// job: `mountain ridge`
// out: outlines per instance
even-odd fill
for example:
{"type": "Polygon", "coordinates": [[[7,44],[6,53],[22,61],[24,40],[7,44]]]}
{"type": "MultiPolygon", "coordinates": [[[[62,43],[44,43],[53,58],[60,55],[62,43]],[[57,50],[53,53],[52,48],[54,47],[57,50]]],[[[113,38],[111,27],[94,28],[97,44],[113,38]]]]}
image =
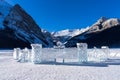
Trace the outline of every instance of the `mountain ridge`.
{"type": "MultiPolygon", "coordinates": [[[[115,47],[120,47],[120,42],[119,44],[120,38],[118,35],[120,34],[120,20],[117,18],[112,18],[108,19],[99,23],[98,22],[100,21],[97,21],[97,23],[93,24],[88,31],[85,32],[70,39],[69,39],[65,45],[67,46],[65,47],[75,47],[76,45],[76,43],[83,42],[88,43],[89,47],[92,48],[95,46],[98,47],[104,46],[115,47]]],[[[101,20],[100,18],[99,20],[101,20]]]]}

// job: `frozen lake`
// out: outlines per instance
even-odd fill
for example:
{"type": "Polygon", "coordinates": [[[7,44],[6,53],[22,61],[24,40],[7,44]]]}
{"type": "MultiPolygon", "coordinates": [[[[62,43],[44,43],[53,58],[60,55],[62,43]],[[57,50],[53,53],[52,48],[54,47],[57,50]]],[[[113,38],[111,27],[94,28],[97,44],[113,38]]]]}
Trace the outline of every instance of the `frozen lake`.
{"type": "MultiPolygon", "coordinates": [[[[47,63],[41,64],[23,63],[20,63],[13,59],[12,52],[14,51],[10,50],[0,50],[0,80],[120,80],[120,49],[110,49],[110,54],[111,59],[107,60],[106,62],[96,63],[74,64],[70,64],[67,62],[74,62],[77,52],[77,49],[75,48],[71,48],[73,49],[65,49],[65,56],[67,57],[66,62],[66,64],[59,63],[57,64],[51,64],[47,63]],[[70,55],[74,55],[71,57],[74,59],[70,59],[68,58],[72,56],[68,56],[70,55]]],[[[43,53],[44,53],[49,56],[46,57],[52,56],[52,53],[54,53],[57,51],[53,49],[43,49],[43,53]]],[[[92,52],[93,51],[92,49],[88,49],[88,52],[92,52]]],[[[61,60],[59,57],[58,62],[61,62],[61,60]]]]}

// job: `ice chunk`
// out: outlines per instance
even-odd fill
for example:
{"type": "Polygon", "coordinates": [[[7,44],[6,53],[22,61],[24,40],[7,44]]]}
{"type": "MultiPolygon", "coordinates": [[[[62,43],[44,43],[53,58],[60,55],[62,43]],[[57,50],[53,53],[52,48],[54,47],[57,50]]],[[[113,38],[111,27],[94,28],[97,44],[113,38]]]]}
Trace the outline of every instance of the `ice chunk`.
{"type": "Polygon", "coordinates": [[[28,48],[26,48],[24,49],[19,52],[19,57],[18,62],[26,62],[30,61],[30,50],[29,52],[28,48]]]}

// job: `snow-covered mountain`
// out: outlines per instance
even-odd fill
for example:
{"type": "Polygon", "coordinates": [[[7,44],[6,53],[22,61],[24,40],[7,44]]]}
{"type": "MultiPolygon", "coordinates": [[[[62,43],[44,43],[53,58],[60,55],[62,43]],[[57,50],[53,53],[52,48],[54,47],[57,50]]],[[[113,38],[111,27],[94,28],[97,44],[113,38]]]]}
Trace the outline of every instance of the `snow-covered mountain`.
{"type": "Polygon", "coordinates": [[[58,42],[58,40],[64,43],[65,42],[69,39],[84,32],[88,30],[90,28],[88,27],[86,28],[77,29],[73,29],[69,30],[71,29],[62,30],[57,32],[53,32],[51,33],[54,37],[55,40],[56,38],[58,42]]]}
{"type": "Polygon", "coordinates": [[[120,47],[120,36],[119,38],[120,32],[120,20],[117,18],[112,18],[108,19],[104,17],[101,17],[96,23],[91,26],[88,30],[81,34],[71,38],[72,39],[69,39],[65,45],[67,46],[65,47],[75,47],[76,45],[76,43],[83,42],[84,42],[88,43],[89,47],[93,47],[95,46],[99,47],[103,46],[116,47],[120,47]]]}
{"type": "Polygon", "coordinates": [[[74,30],[70,29],[72,30],[69,29],[63,30],[56,32],[51,33],[56,37],[59,36],[71,36],[72,37],[82,33],[89,29],[89,27],[85,28],[79,29],[72,29],[74,30]]]}
{"type": "Polygon", "coordinates": [[[0,28],[1,26],[0,33],[0,48],[7,48],[22,47],[20,48],[26,47],[30,47],[30,44],[35,43],[39,43],[43,45],[43,47],[53,46],[53,42],[48,42],[48,40],[46,36],[42,33],[41,29],[35,22],[30,15],[25,12],[25,10],[24,10],[17,4],[14,6],[9,5],[8,3],[3,0],[0,0],[0,28]]]}

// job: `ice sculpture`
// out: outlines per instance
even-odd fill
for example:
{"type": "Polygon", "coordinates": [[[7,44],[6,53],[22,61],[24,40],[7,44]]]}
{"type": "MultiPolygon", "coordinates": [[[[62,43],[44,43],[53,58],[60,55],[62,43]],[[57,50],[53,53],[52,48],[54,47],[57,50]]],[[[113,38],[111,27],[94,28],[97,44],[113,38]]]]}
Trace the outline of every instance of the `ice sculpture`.
{"type": "Polygon", "coordinates": [[[88,61],[96,62],[100,62],[100,60],[99,49],[98,50],[95,46],[92,50],[93,51],[88,52],[88,61]]]}
{"type": "Polygon", "coordinates": [[[94,51],[92,55],[93,61],[95,62],[99,62],[103,61],[104,55],[104,54],[101,49],[96,48],[94,47],[93,51],[94,49],[94,51]]]}
{"type": "Polygon", "coordinates": [[[79,62],[87,62],[88,61],[87,50],[88,45],[85,43],[77,43],[78,55],[79,62]]]}
{"type": "Polygon", "coordinates": [[[19,57],[18,62],[26,62],[30,61],[30,52],[28,48],[26,48],[22,50],[19,52],[19,57]]]}
{"type": "Polygon", "coordinates": [[[107,60],[108,59],[110,54],[109,47],[107,46],[102,46],[101,48],[104,54],[104,59],[107,60]]]}
{"type": "Polygon", "coordinates": [[[58,45],[53,47],[56,49],[64,49],[65,47],[65,45],[61,42],[59,41],[55,44],[58,45]]]}
{"type": "Polygon", "coordinates": [[[42,53],[42,44],[31,44],[32,48],[31,55],[31,61],[36,64],[41,63],[42,53]]]}
{"type": "Polygon", "coordinates": [[[19,54],[20,48],[14,48],[13,54],[13,58],[17,60],[19,58],[19,54]]]}
{"type": "Polygon", "coordinates": [[[94,48],[92,52],[89,52],[89,56],[87,57],[89,57],[89,61],[100,62],[107,60],[107,59],[109,55],[109,48],[106,46],[102,46],[101,49],[99,49],[95,47],[94,48]]]}

